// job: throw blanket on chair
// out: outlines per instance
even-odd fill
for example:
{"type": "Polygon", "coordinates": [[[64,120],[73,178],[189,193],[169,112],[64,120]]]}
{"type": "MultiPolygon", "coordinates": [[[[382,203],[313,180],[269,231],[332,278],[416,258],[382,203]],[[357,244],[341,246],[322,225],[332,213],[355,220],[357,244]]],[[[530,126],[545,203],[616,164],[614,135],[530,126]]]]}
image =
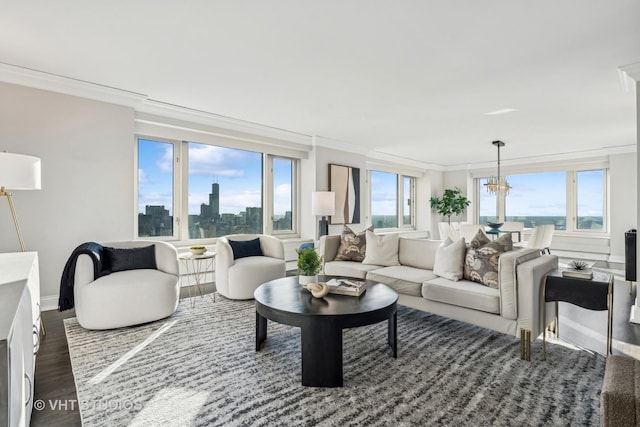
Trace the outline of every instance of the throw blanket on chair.
{"type": "Polygon", "coordinates": [[[102,260],[103,246],[94,242],[86,242],[75,248],[67,261],[63,270],[60,287],[59,298],[59,311],[71,310],[74,306],[74,283],[77,258],[82,254],[86,254],[90,256],[93,262],[94,270],[94,279],[99,277],[105,274],[102,269],[102,260]]]}

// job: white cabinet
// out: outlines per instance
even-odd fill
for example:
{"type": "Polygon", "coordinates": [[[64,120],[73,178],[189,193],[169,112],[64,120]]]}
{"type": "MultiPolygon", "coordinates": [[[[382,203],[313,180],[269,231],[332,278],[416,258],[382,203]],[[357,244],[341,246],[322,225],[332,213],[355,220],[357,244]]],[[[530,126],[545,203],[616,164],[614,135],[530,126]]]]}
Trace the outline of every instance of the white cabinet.
{"type": "Polygon", "coordinates": [[[40,337],[40,290],[38,256],[36,252],[0,254],[0,427],[9,426],[29,426],[33,401],[35,362],[35,355],[39,347],[40,337]]]}
{"type": "Polygon", "coordinates": [[[32,347],[31,298],[26,284],[23,280],[0,286],[0,426],[21,427],[29,425],[33,399],[34,386],[33,381],[33,371],[34,356],[32,347]]]}

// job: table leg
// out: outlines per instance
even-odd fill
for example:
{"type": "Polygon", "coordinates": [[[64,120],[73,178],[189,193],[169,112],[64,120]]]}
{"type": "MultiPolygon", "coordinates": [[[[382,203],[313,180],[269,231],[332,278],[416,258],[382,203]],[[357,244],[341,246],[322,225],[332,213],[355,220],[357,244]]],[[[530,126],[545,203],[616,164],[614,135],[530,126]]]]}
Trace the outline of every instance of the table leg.
{"type": "Polygon", "coordinates": [[[323,318],[310,319],[301,328],[302,366],[302,385],[317,387],[343,387],[343,354],[342,329],[333,322],[323,318]]]}
{"type": "Polygon", "coordinates": [[[614,286],[613,287],[614,280],[612,275],[609,282],[608,287],[607,303],[608,313],[607,336],[607,344],[606,353],[607,355],[612,354],[612,337],[613,315],[613,300],[614,294],[613,296],[614,286]]]}
{"type": "Polygon", "coordinates": [[[267,319],[262,316],[256,311],[256,351],[260,351],[262,343],[266,340],[267,334],[267,319]]]}
{"type": "MultiPolygon", "coordinates": [[[[547,279],[545,275],[542,293],[543,317],[543,336],[542,349],[543,351],[542,360],[546,362],[546,336],[547,332],[546,311],[546,281],[547,279]]],[[[523,342],[522,329],[521,331],[521,357],[523,352],[522,350],[523,342]]]]}
{"type": "Polygon", "coordinates": [[[397,311],[389,318],[388,323],[388,343],[392,350],[394,358],[397,358],[397,311]]]}

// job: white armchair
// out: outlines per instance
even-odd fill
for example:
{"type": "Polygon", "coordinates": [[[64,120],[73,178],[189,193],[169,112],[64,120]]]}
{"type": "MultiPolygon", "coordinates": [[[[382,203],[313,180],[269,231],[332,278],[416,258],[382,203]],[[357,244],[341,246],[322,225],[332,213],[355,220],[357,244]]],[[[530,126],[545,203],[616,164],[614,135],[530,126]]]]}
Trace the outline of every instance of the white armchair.
{"type": "Polygon", "coordinates": [[[238,234],[222,237],[217,241],[216,250],[216,289],[222,295],[230,299],[254,299],[254,292],[257,287],[268,281],[284,277],[286,272],[286,264],[284,260],[284,246],[280,240],[272,236],[253,234],[238,234]],[[259,237],[263,256],[252,256],[235,259],[229,240],[236,241],[252,240],[259,237]]]}
{"type": "Polygon", "coordinates": [[[157,269],[139,269],[114,272],[94,280],[94,269],[91,257],[83,254],[77,258],[74,280],[74,296],[76,316],[80,325],[88,329],[109,329],[139,324],[154,321],[170,316],[176,310],[179,300],[179,270],[176,249],[168,243],[157,241],[130,241],[106,243],[102,246],[127,249],[154,245],[157,269]]]}

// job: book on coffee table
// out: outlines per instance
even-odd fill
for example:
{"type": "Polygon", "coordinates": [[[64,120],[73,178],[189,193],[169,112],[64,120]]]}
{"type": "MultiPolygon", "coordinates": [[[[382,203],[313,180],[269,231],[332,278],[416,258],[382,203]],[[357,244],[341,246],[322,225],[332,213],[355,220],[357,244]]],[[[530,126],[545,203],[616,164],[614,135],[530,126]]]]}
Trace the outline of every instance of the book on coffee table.
{"type": "Polygon", "coordinates": [[[563,277],[567,277],[585,279],[592,279],[593,277],[593,271],[589,269],[578,270],[574,269],[564,269],[566,270],[562,270],[562,273],[563,277]]]}
{"type": "Polygon", "coordinates": [[[341,295],[358,296],[365,292],[366,288],[366,281],[361,280],[346,278],[338,279],[334,278],[325,283],[329,286],[329,293],[341,295]]]}

